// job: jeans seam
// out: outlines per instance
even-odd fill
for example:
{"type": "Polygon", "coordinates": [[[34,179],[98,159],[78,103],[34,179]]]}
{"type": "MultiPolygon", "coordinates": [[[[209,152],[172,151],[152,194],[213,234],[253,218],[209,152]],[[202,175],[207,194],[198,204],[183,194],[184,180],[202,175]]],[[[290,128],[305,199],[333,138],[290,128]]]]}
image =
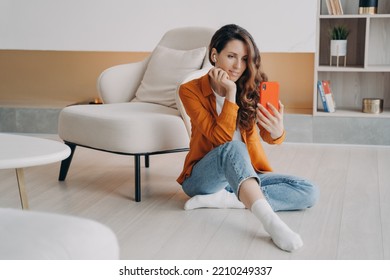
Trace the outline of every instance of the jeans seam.
{"type": "Polygon", "coordinates": [[[267,186],[261,187],[261,186],[260,184],[260,188],[263,194],[263,195],[268,202],[269,203],[270,203],[269,196],[267,192],[267,186]]]}

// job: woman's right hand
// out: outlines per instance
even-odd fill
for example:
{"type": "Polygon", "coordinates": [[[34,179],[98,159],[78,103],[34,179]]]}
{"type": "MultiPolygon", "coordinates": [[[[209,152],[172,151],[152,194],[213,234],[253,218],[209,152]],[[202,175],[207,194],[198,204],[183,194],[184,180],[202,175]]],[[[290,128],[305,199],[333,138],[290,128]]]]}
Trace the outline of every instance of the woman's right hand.
{"type": "Polygon", "coordinates": [[[208,72],[210,78],[211,84],[214,90],[220,95],[225,97],[230,101],[234,103],[235,103],[235,99],[237,87],[234,81],[230,80],[229,76],[226,71],[220,68],[215,67],[211,69],[210,68],[209,74],[208,72]]]}

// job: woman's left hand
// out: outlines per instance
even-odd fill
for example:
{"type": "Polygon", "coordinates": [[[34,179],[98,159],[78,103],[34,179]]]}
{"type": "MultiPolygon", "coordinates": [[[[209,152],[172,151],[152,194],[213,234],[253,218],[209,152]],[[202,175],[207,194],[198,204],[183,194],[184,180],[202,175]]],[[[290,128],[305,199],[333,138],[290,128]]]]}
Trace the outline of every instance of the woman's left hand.
{"type": "Polygon", "coordinates": [[[258,125],[262,126],[262,127],[268,131],[273,139],[276,139],[282,136],[284,131],[283,117],[284,115],[284,106],[279,100],[279,112],[272,104],[268,103],[267,105],[273,113],[272,115],[264,106],[263,106],[259,103],[258,103],[256,111],[257,111],[257,117],[256,117],[258,125]]]}

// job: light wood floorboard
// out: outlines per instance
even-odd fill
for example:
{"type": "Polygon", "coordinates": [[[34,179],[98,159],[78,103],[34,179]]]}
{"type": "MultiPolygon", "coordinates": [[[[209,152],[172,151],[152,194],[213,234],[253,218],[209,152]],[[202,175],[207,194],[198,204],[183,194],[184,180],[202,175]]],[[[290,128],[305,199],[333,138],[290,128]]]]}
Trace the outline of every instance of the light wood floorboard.
{"type": "Polygon", "coordinates": [[[380,205],[378,179],[378,164],[377,153],[373,152],[366,148],[355,148],[351,154],[347,174],[344,200],[342,212],[338,253],[338,259],[357,259],[361,258],[368,259],[382,259],[383,255],[380,205]]]}
{"type": "Polygon", "coordinates": [[[382,233],[383,245],[383,253],[384,259],[390,259],[390,205],[390,149],[377,149],[378,163],[378,170],[379,190],[381,218],[382,233]]]}
{"type": "MultiPolygon", "coordinates": [[[[137,203],[133,201],[134,189],[133,157],[111,154],[78,147],[65,183],[57,181],[60,163],[25,168],[26,187],[31,211],[43,211],[80,216],[96,220],[110,227],[116,234],[120,243],[122,259],[331,259],[390,259],[390,146],[365,146],[285,143],[279,146],[264,145],[275,172],[301,176],[309,179],[319,186],[321,193],[319,202],[313,208],[302,211],[279,212],[280,217],[294,230],[302,236],[304,247],[293,253],[287,253],[276,248],[262,226],[248,210],[238,209],[203,209],[188,211],[183,210],[183,205],[188,198],[175,181],[182,168],[185,153],[151,156],[150,168],[142,168],[142,201],[137,203]]],[[[15,170],[0,170],[0,208],[20,208],[15,170]]],[[[40,137],[59,139],[54,135],[36,135],[40,137]]]]}

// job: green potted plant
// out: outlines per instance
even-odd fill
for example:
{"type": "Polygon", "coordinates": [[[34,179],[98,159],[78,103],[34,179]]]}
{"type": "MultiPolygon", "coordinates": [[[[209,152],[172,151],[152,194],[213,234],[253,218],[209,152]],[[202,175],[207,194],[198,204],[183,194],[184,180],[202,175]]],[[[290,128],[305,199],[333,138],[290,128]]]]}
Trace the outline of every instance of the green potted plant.
{"type": "Polygon", "coordinates": [[[338,65],[338,57],[340,56],[344,56],[344,66],[346,65],[347,43],[347,38],[350,33],[350,30],[344,25],[337,25],[335,26],[329,30],[330,40],[331,38],[330,45],[330,64],[332,64],[332,56],[336,56],[337,58],[337,67],[338,65]]]}

